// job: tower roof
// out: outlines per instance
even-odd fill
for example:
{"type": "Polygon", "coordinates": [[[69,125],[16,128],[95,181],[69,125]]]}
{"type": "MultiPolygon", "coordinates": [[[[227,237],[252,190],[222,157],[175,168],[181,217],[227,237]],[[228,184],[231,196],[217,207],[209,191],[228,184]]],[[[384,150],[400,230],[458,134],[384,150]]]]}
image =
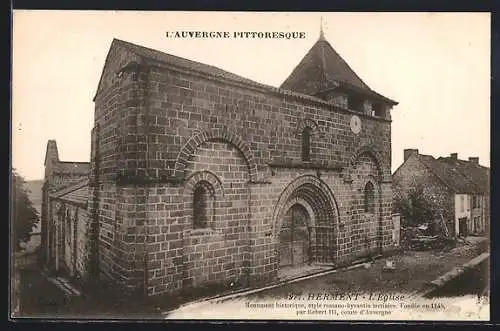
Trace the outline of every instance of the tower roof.
{"type": "Polygon", "coordinates": [[[339,87],[344,89],[353,90],[359,93],[365,93],[380,99],[380,98],[390,103],[397,103],[371,90],[368,86],[351,68],[343,58],[339,55],[325,38],[321,28],[319,39],[316,42],[280,87],[281,88],[313,96],[318,96],[318,94],[327,90],[339,87]]]}
{"type": "Polygon", "coordinates": [[[313,95],[330,88],[334,88],[344,83],[363,89],[371,90],[357,75],[337,52],[333,48],[321,33],[320,37],[281,86],[283,88],[306,94],[313,95]]]}

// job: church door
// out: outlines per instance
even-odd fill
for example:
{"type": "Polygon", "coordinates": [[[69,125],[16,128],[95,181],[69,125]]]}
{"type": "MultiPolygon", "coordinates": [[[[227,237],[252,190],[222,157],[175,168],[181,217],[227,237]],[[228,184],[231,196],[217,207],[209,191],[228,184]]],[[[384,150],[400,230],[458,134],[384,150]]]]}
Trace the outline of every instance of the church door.
{"type": "Polygon", "coordinates": [[[298,204],[294,204],[288,211],[284,217],[280,233],[280,244],[279,257],[280,267],[289,266],[298,266],[309,263],[310,257],[310,242],[308,225],[309,223],[309,215],[306,209],[302,206],[298,204]]]}

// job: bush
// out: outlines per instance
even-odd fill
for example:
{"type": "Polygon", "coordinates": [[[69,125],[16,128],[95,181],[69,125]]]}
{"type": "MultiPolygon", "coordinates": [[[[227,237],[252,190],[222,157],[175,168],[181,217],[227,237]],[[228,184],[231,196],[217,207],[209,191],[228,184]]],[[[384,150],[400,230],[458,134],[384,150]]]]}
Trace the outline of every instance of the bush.
{"type": "Polygon", "coordinates": [[[20,250],[21,248],[20,244],[29,241],[33,228],[39,219],[38,213],[32,204],[28,196],[29,191],[25,187],[25,179],[14,170],[11,171],[12,189],[12,199],[11,210],[13,237],[14,244],[16,250],[20,250]]]}
{"type": "Polygon", "coordinates": [[[406,226],[415,226],[425,222],[429,222],[436,218],[436,210],[433,205],[425,196],[421,185],[409,191],[408,196],[396,195],[394,201],[394,210],[400,214],[406,226]]]}

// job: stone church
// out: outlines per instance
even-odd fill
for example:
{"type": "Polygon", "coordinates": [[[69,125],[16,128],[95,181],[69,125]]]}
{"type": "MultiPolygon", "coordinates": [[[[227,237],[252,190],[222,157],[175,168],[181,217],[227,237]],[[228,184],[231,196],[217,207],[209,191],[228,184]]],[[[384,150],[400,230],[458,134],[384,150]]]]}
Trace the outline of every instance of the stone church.
{"type": "Polygon", "coordinates": [[[81,284],[96,282],[109,284],[120,293],[139,293],[152,296],[213,287],[219,290],[261,286],[275,282],[291,272],[343,266],[360,259],[381,254],[392,249],[391,110],[397,103],[373,90],[352,70],[322,34],[279,88],[264,85],[217,68],[116,39],[112,40],[95,96],[94,126],[91,135],[90,163],[63,162],[59,158],[56,142],[52,140],[47,145],[43,211],[43,253],[46,269],[66,276],[81,284]]]}

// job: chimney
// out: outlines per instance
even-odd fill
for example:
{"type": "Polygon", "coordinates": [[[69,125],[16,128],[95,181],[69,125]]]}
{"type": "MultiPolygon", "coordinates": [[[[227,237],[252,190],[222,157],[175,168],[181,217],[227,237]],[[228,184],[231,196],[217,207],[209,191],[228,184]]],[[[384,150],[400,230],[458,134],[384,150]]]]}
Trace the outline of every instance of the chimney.
{"type": "Polygon", "coordinates": [[[45,160],[44,165],[46,165],[54,162],[58,162],[59,160],[57,144],[55,140],[49,140],[47,143],[45,160]]]}
{"type": "Polygon", "coordinates": [[[450,156],[452,159],[457,160],[458,158],[458,154],[456,153],[451,153],[450,156]]]}
{"type": "Polygon", "coordinates": [[[404,149],[404,162],[413,154],[419,155],[418,154],[418,149],[404,149]]]}
{"type": "Polygon", "coordinates": [[[469,157],[469,162],[476,165],[479,165],[479,157],[469,157]]]}

